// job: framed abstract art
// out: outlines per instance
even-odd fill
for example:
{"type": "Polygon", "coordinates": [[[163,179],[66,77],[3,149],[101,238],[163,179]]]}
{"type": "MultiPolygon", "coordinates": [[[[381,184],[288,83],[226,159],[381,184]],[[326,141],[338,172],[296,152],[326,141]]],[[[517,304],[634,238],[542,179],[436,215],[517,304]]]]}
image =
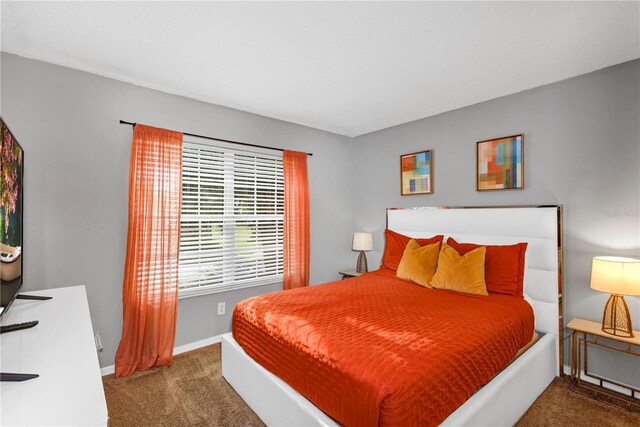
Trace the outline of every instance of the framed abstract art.
{"type": "Polygon", "coordinates": [[[510,136],[477,142],[477,191],[524,189],[524,134],[510,136]]]}
{"type": "Polygon", "coordinates": [[[432,149],[420,152],[407,154],[400,156],[401,175],[401,195],[433,194],[433,154],[432,149]]]}

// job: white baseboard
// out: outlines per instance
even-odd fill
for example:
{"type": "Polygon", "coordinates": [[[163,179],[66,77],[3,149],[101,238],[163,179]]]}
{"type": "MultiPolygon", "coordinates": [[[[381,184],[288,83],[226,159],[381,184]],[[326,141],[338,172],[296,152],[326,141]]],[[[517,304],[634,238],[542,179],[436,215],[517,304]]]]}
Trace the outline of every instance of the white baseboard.
{"type": "MultiPolygon", "coordinates": [[[[217,335],[212,337],[207,338],[194,342],[174,347],[174,351],[173,354],[176,355],[190,351],[213,344],[221,342],[222,335],[217,335]]],[[[113,374],[115,371],[115,365],[110,365],[101,368],[101,375],[103,376],[113,374]]]]}
{"type": "Polygon", "coordinates": [[[115,365],[111,365],[103,367],[99,370],[101,370],[101,376],[105,376],[107,375],[114,374],[115,372],[115,365]]]}
{"type": "MultiPolygon", "coordinates": [[[[614,384],[611,384],[603,380],[603,387],[610,390],[617,392],[626,396],[631,397],[631,392],[627,389],[618,386],[614,384]]],[[[583,370],[581,370],[580,377],[582,381],[596,385],[600,384],[599,380],[585,375],[583,370]]],[[[570,375],[571,371],[570,366],[565,364],[564,367],[564,371],[566,375],[570,375]]],[[[636,394],[635,398],[640,400],[640,394],[636,394]]]]}
{"type": "Polygon", "coordinates": [[[222,334],[221,334],[194,342],[174,347],[174,355],[180,354],[213,344],[222,342],[221,341],[222,334]]]}

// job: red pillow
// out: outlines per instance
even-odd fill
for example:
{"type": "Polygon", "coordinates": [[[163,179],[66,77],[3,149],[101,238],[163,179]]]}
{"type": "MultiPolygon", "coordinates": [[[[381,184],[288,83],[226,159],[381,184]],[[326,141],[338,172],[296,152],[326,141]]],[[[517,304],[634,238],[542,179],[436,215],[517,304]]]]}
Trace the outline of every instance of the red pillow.
{"type": "Polygon", "coordinates": [[[523,297],[523,284],[525,265],[525,254],[528,243],[520,243],[513,245],[481,245],[469,243],[459,243],[449,236],[447,243],[462,255],[472,250],[482,246],[486,246],[485,261],[485,279],[487,291],[493,293],[498,293],[523,297]]]}
{"type": "MultiPolygon", "coordinates": [[[[385,248],[382,260],[382,264],[383,266],[393,270],[397,270],[405,249],[408,243],[412,238],[395,232],[385,228],[385,248]]],[[[421,247],[427,245],[433,244],[437,242],[442,243],[444,236],[442,235],[438,235],[431,238],[420,238],[414,239],[421,247]]]]}

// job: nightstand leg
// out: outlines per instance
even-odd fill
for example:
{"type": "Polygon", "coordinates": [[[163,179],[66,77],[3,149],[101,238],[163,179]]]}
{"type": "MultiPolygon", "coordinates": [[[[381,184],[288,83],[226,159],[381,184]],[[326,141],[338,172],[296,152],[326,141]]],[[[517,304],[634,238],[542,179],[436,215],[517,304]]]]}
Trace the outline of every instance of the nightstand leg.
{"type": "Polygon", "coordinates": [[[576,333],[572,329],[571,334],[571,346],[570,369],[570,373],[572,381],[575,380],[576,374],[576,366],[577,362],[576,347],[577,343],[576,342],[576,333]]]}
{"type": "Polygon", "coordinates": [[[584,368],[583,370],[585,374],[585,376],[588,375],[588,349],[587,334],[583,332],[583,340],[584,364],[584,368]]]}
{"type": "Polygon", "coordinates": [[[577,354],[576,373],[576,384],[580,385],[580,371],[582,363],[582,350],[581,345],[578,341],[577,343],[576,350],[577,350],[577,354]]]}

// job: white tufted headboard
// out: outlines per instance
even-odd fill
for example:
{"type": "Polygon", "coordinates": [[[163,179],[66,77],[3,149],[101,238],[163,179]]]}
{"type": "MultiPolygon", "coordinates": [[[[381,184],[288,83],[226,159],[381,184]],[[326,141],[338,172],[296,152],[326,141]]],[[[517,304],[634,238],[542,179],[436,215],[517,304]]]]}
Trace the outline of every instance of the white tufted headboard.
{"type": "Polygon", "coordinates": [[[557,351],[559,372],[562,372],[561,364],[564,359],[563,340],[562,296],[562,207],[555,205],[547,206],[468,207],[387,208],[387,228],[410,237],[430,237],[437,234],[444,234],[446,238],[450,236],[460,242],[469,242],[481,244],[514,244],[520,242],[528,242],[524,285],[525,299],[534,307],[536,332],[555,334],[558,342],[557,351]]]}

